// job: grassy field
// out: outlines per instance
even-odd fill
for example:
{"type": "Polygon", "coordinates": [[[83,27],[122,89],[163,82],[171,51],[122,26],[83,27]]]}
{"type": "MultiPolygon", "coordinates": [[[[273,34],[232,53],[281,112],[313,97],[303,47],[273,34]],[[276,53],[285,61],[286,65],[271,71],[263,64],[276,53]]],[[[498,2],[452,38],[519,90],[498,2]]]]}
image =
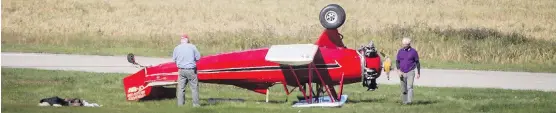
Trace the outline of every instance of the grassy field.
{"type": "Polygon", "coordinates": [[[309,0],[286,0],[274,1],[248,0],[239,2],[215,0],[192,1],[174,0],[159,1],[137,0],[82,1],[62,0],[3,0],[2,5],[2,51],[11,51],[119,55],[132,52],[143,56],[169,56],[173,47],[178,43],[178,37],[183,33],[188,33],[204,55],[263,47],[275,44],[304,43],[314,43],[322,29],[318,21],[318,14],[321,8],[330,3],[338,3],[347,11],[347,21],[340,30],[345,37],[344,41],[351,49],[374,40],[379,48],[390,56],[394,56],[403,36],[411,36],[414,40],[414,46],[419,51],[425,67],[522,71],[553,72],[556,68],[556,2],[552,0],[458,0],[411,0],[327,0],[323,1],[309,0]]]}
{"type": "Polygon", "coordinates": [[[379,90],[372,92],[368,92],[358,84],[345,85],[344,93],[348,95],[348,102],[341,108],[292,108],[291,105],[301,94],[297,91],[286,97],[280,85],[271,88],[270,103],[263,103],[265,96],[243,89],[231,86],[207,84],[200,84],[201,103],[204,107],[198,108],[192,108],[190,104],[190,98],[187,98],[187,105],[180,108],[175,105],[175,99],[171,99],[137,102],[125,101],[121,79],[126,75],[122,74],[77,72],[73,71],[57,71],[25,69],[2,68],[2,112],[11,113],[20,113],[41,112],[45,113],[76,112],[84,113],[93,112],[119,113],[140,112],[150,113],[155,112],[159,113],[168,112],[263,112],[316,112],[340,112],[344,113],[351,112],[447,112],[455,113],[460,112],[498,112],[502,113],[519,112],[556,112],[556,92],[551,92],[516,90],[489,89],[453,88],[415,87],[415,105],[400,105],[399,86],[395,85],[381,85],[379,90]],[[56,96],[64,98],[81,98],[104,106],[97,108],[91,108],[73,107],[55,108],[41,107],[37,106],[39,99],[56,96]],[[215,104],[209,104],[207,98],[243,98],[246,102],[223,102],[215,104]],[[286,98],[290,101],[285,102],[286,98]]]}

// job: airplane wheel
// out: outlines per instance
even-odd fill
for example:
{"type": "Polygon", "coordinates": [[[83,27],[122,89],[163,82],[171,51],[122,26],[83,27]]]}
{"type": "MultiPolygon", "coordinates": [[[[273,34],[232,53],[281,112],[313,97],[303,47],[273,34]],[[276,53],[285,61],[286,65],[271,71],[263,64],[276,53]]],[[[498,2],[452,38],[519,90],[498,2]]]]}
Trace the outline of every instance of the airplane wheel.
{"type": "Polygon", "coordinates": [[[340,6],[336,4],[329,4],[321,10],[319,18],[321,25],[325,28],[330,29],[334,29],[338,28],[344,24],[346,17],[346,15],[344,9],[340,6]]]}
{"type": "Polygon", "coordinates": [[[134,53],[133,55],[133,53],[129,53],[127,56],[127,61],[130,63],[135,63],[134,53]]]}

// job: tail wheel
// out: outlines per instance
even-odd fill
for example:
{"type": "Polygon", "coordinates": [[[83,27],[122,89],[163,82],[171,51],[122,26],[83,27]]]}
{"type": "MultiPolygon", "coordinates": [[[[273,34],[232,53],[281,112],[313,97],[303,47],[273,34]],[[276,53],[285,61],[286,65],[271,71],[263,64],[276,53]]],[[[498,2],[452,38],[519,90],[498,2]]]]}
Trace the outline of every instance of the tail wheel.
{"type": "Polygon", "coordinates": [[[346,15],[344,9],[340,6],[336,4],[329,4],[321,10],[319,18],[321,24],[324,28],[331,29],[336,29],[342,26],[344,23],[346,19],[346,15]]]}

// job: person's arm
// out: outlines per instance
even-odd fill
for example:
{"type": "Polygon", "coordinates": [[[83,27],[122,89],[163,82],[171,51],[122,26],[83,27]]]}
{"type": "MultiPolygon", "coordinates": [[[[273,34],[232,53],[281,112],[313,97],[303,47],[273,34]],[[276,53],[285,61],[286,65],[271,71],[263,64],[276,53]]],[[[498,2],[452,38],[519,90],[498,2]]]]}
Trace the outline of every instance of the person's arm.
{"type": "Polygon", "coordinates": [[[399,61],[400,57],[400,52],[398,52],[396,59],[396,67],[399,71],[400,67],[400,59],[399,61]]]}
{"type": "Polygon", "coordinates": [[[415,54],[414,59],[416,64],[417,74],[420,74],[420,65],[419,56],[416,50],[415,52],[414,56],[415,54]]]}
{"type": "Polygon", "coordinates": [[[177,60],[177,48],[174,48],[172,55],[172,58],[175,63],[177,60]]]}
{"type": "Polygon", "coordinates": [[[195,61],[199,61],[201,56],[200,57],[200,53],[196,47],[195,45],[194,47],[195,57],[195,61]]]}
{"type": "Polygon", "coordinates": [[[398,64],[396,66],[399,71],[400,68],[400,62],[397,58],[396,60],[396,64],[398,64]]]}

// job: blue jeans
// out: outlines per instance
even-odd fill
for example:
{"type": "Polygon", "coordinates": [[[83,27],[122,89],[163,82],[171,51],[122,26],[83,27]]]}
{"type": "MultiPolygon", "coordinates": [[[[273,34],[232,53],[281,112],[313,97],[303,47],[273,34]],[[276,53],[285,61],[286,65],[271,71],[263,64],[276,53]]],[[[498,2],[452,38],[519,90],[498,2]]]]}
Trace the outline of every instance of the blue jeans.
{"type": "Polygon", "coordinates": [[[177,89],[177,102],[178,106],[180,106],[184,105],[185,101],[185,88],[188,83],[189,83],[192,95],[193,105],[195,107],[200,106],[199,102],[198,85],[198,80],[197,76],[196,71],[195,69],[179,69],[179,73],[177,89]]]}

